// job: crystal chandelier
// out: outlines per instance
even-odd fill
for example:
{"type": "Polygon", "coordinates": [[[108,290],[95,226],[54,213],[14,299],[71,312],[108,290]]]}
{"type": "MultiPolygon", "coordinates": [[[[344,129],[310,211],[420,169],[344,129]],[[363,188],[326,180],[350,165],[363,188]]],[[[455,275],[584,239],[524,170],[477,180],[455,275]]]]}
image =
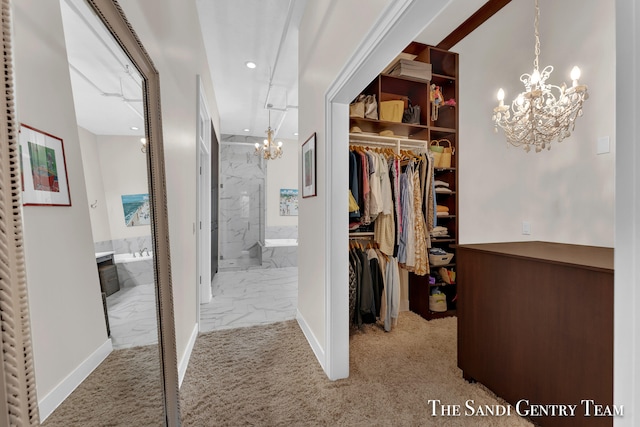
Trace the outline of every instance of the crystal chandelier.
{"type": "Polygon", "coordinates": [[[277,145],[273,140],[273,134],[274,132],[270,126],[270,116],[271,110],[269,110],[269,125],[267,131],[267,139],[264,140],[262,146],[256,142],[254,155],[261,155],[266,160],[275,159],[281,157],[283,152],[282,145],[283,145],[282,141],[277,142],[277,145]]]}
{"type": "Polygon", "coordinates": [[[556,140],[560,142],[565,138],[569,137],[575,126],[575,120],[583,114],[582,105],[584,101],[588,99],[587,86],[578,84],[580,69],[576,66],[571,70],[572,87],[567,88],[564,82],[560,87],[546,83],[554,67],[550,65],[539,71],[538,60],[540,52],[540,45],[538,25],[539,17],[539,11],[538,0],[535,0],[535,52],[534,69],[532,74],[522,74],[520,78],[525,87],[525,92],[520,93],[510,106],[504,105],[504,90],[499,88],[498,97],[499,104],[494,110],[492,119],[495,124],[495,132],[498,132],[498,126],[504,130],[508,143],[517,146],[522,146],[527,153],[533,147],[537,153],[544,149],[551,150],[551,141],[556,140]]]}

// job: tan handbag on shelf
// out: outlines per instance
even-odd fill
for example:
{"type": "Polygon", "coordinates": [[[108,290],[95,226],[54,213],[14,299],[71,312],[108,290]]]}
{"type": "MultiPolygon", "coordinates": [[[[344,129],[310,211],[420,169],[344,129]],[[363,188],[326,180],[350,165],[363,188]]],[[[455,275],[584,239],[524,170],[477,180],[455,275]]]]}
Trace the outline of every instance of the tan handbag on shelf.
{"type": "Polygon", "coordinates": [[[371,95],[367,95],[364,100],[365,110],[364,116],[369,119],[378,120],[378,106],[375,94],[371,95]]]}
{"type": "Polygon", "coordinates": [[[401,123],[403,118],[404,110],[404,100],[392,100],[388,101],[380,101],[380,120],[385,121],[401,123]]]}
{"type": "Polygon", "coordinates": [[[438,145],[438,140],[434,140],[430,142],[429,150],[434,160],[434,168],[435,168],[439,167],[439,163],[440,163],[444,147],[438,145]]]}
{"type": "Polygon", "coordinates": [[[442,152],[440,157],[438,163],[435,164],[435,167],[440,168],[451,168],[452,162],[452,156],[455,152],[455,148],[453,148],[451,142],[447,139],[436,140],[431,142],[431,144],[436,143],[436,146],[442,148],[442,152]],[[440,145],[446,142],[447,146],[440,145]]]}
{"type": "Polygon", "coordinates": [[[360,94],[353,103],[350,104],[350,117],[355,118],[365,118],[365,100],[366,96],[364,94],[360,94]]]}

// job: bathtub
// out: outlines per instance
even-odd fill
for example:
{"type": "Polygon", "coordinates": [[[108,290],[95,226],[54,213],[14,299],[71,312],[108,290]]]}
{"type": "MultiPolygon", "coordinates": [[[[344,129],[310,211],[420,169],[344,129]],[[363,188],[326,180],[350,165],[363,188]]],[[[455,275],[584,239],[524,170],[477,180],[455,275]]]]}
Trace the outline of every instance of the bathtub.
{"type": "Polygon", "coordinates": [[[145,250],[144,255],[140,255],[139,253],[130,253],[114,254],[114,261],[117,265],[117,263],[122,263],[139,262],[147,260],[152,260],[153,256],[153,252],[149,251],[148,254],[145,250]]]}
{"type": "Polygon", "coordinates": [[[297,239],[265,239],[265,247],[273,247],[292,246],[296,246],[299,244],[298,243],[297,239]]]}
{"type": "Polygon", "coordinates": [[[138,253],[116,253],[114,256],[114,262],[117,268],[119,282],[121,287],[128,287],[140,285],[154,284],[153,255],[151,251],[147,254],[146,250],[142,256],[138,253]]]}
{"type": "Polygon", "coordinates": [[[298,244],[297,239],[265,239],[264,243],[260,242],[261,250],[261,260],[263,268],[274,268],[293,267],[297,266],[297,248],[298,244]]]}

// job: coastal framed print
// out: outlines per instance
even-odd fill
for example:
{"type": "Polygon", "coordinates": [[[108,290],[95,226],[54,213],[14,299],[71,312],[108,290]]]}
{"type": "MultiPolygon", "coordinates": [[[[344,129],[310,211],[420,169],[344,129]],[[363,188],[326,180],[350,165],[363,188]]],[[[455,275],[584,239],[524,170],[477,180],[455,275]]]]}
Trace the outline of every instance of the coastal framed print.
{"type": "Polygon", "coordinates": [[[125,225],[129,227],[146,225],[150,225],[150,202],[148,194],[133,194],[129,195],[121,195],[122,204],[124,215],[125,225]]]}
{"type": "Polygon", "coordinates": [[[19,133],[19,152],[23,206],[71,206],[71,202],[68,181],[66,163],[62,139],[27,125],[21,123],[19,133]]]}
{"type": "Polygon", "coordinates": [[[314,133],[302,144],[302,197],[304,198],[316,196],[316,133],[314,133]]]}
{"type": "Polygon", "coordinates": [[[280,189],[280,204],[279,206],[280,216],[298,216],[298,189],[280,189]]]}

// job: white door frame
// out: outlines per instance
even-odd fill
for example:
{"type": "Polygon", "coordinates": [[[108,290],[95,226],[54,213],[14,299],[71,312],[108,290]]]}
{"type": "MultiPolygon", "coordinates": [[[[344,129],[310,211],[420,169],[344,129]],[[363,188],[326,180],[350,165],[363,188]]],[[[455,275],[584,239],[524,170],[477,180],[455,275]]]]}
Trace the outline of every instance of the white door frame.
{"type": "MultiPolygon", "coordinates": [[[[328,194],[337,195],[343,194],[348,177],[348,105],[380,72],[399,53],[432,21],[449,0],[397,0],[390,3],[356,50],[355,54],[346,65],[330,87],[325,98],[326,121],[325,126],[326,143],[325,184],[328,194]]],[[[347,250],[348,226],[344,212],[348,212],[347,197],[334,197],[326,198],[326,233],[325,298],[325,322],[326,333],[324,365],[325,372],[331,380],[349,377],[348,305],[348,292],[343,283],[348,283],[348,255],[347,250]]]]}
{"type": "Polygon", "coordinates": [[[197,128],[196,132],[197,142],[196,158],[197,206],[196,237],[196,254],[197,272],[196,276],[197,298],[196,305],[198,323],[200,324],[200,304],[207,304],[212,299],[211,282],[211,188],[211,118],[207,107],[207,103],[200,75],[197,75],[197,128]]]}

